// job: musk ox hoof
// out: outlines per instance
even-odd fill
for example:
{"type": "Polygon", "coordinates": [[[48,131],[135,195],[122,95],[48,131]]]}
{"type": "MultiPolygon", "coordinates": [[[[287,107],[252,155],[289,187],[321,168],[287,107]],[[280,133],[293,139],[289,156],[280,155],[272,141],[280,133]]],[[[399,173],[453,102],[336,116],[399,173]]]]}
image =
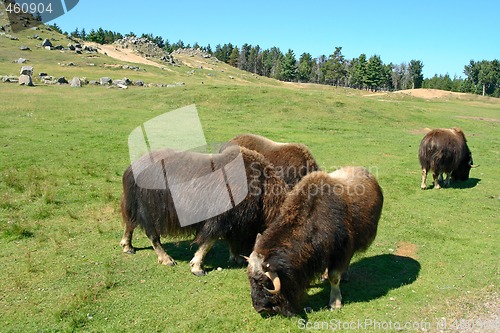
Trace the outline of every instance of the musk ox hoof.
{"type": "Polygon", "coordinates": [[[163,265],[171,267],[177,265],[177,264],[172,258],[168,258],[164,259],[158,258],[158,262],[163,265]]]}
{"type": "Polygon", "coordinates": [[[335,302],[334,304],[330,305],[330,311],[334,311],[342,308],[342,303],[339,301],[335,302]]]}
{"type": "Polygon", "coordinates": [[[421,185],[421,189],[424,190],[428,189],[427,188],[427,186],[425,185],[421,185]]]}
{"type": "Polygon", "coordinates": [[[202,269],[191,269],[191,273],[195,275],[195,276],[199,276],[199,277],[207,275],[206,271],[202,269]]]}
{"type": "Polygon", "coordinates": [[[120,243],[123,252],[129,254],[135,254],[136,252],[133,246],[129,245],[125,243],[120,243]]]}

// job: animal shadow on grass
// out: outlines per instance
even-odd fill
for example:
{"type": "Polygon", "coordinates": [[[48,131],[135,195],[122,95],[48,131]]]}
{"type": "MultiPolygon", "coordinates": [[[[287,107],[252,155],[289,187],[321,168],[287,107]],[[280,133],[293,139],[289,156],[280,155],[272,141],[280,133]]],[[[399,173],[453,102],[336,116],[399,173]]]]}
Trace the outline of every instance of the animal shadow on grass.
{"type": "MultiPolygon", "coordinates": [[[[229,255],[229,248],[223,241],[217,241],[206,256],[203,262],[203,266],[207,273],[220,267],[225,268],[240,268],[244,265],[228,261],[229,255]]],[[[166,252],[177,262],[185,262],[189,263],[197,249],[197,245],[193,244],[190,240],[184,240],[182,241],[162,242],[162,245],[166,252]]],[[[154,251],[152,246],[143,247],[135,248],[136,251],[148,250],[149,251],[154,251]]]]}
{"type": "MultiPolygon", "coordinates": [[[[349,270],[349,280],[340,282],[340,288],[342,296],[342,302],[344,306],[349,306],[350,303],[361,302],[367,302],[371,300],[379,298],[385,295],[391,290],[413,283],[417,279],[421,267],[418,261],[412,258],[408,257],[390,254],[376,255],[378,256],[364,258],[350,265],[349,270]]],[[[320,292],[308,297],[304,305],[308,306],[315,311],[324,310],[327,306],[330,293],[330,284],[328,282],[315,284],[311,287],[323,287],[320,292]]]]}
{"type": "Polygon", "coordinates": [[[450,184],[450,188],[461,189],[466,189],[475,187],[481,180],[482,179],[474,178],[470,178],[466,181],[451,181],[450,184]]]}
{"type": "MultiPolygon", "coordinates": [[[[470,178],[466,181],[452,180],[449,186],[445,186],[444,181],[439,181],[439,183],[442,189],[443,188],[466,189],[475,187],[481,180],[482,179],[474,178],[470,178]]],[[[428,189],[434,189],[434,185],[432,182],[432,184],[428,186],[428,189]]]]}

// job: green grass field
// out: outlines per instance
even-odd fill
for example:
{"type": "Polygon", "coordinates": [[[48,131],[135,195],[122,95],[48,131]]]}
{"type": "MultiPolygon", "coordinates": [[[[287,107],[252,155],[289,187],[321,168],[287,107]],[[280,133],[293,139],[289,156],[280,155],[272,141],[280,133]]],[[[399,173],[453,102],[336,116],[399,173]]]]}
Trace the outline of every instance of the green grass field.
{"type": "Polygon", "coordinates": [[[431,325],[428,331],[435,331],[445,317],[450,332],[457,320],[491,319],[498,307],[500,235],[500,100],[471,96],[426,100],[399,94],[375,95],[367,92],[311,85],[290,85],[248,75],[219,63],[221,71],[199,70],[194,76],[186,73],[191,69],[185,66],[168,71],[146,66],[146,72],[138,73],[104,67],[104,63],[122,63],[102,56],[94,59],[96,66],[59,67],[56,62],[77,60],[83,56],[35,49],[36,41],[25,38],[32,32],[24,31],[16,42],[0,36],[0,75],[18,73],[21,65],[10,63],[19,57],[18,44],[33,43],[30,65],[54,75],[143,79],[149,82],[185,82],[186,86],[171,88],[131,88],[124,90],[95,87],[44,86],[26,87],[0,82],[0,298],[0,332],[227,332],[269,332],[329,329],[358,330],[360,322],[377,331],[397,331],[397,326],[383,327],[390,324],[431,325]],[[376,175],[384,192],[385,200],[377,238],[367,252],[355,257],[351,265],[351,280],[341,284],[344,308],[334,312],[326,310],[330,286],[318,282],[312,285],[304,302],[313,311],[293,318],[275,317],[263,318],[253,310],[245,267],[227,264],[227,247],[218,243],[206,258],[207,276],[199,278],[189,274],[189,261],[196,249],[188,239],[163,239],[165,248],[179,263],[173,268],[159,265],[144,232],[136,230],[133,244],[140,249],[135,256],[123,254],[119,245],[122,233],[120,209],[121,175],[129,163],[127,140],[129,133],[142,123],[163,113],[191,104],[196,104],[208,142],[221,142],[241,133],[259,133],[277,141],[300,142],[308,145],[322,167],[329,172],[343,165],[364,165],[376,175]],[[421,191],[417,150],[426,127],[461,127],[465,132],[477,169],[473,169],[469,180],[446,189],[421,191]]]}

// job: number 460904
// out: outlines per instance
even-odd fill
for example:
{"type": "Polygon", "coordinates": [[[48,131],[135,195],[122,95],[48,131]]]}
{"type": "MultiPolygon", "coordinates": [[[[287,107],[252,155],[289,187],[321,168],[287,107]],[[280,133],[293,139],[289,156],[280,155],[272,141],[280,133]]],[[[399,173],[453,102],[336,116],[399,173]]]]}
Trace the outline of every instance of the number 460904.
{"type": "Polygon", "coordinates": [[[47,4],[30,2],[32,3],[22,3],[21,5],[13,3],[9,3],[7,7],[6,6],[6,11],[9,13],[19,14],[22,13],[32,13],[30,14],[38,13],[42,14],[46,12],[51,13],[52,13],[53,9],[52,10],[52,5],[50,2],[47,4]]]}

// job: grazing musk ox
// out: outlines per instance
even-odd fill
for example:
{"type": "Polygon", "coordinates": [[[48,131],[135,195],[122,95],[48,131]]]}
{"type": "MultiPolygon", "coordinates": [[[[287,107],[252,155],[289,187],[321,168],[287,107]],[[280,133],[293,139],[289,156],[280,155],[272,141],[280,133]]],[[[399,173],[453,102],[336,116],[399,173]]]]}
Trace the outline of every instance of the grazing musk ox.
{"type": "Polygon", "coordinates": [[[462,130],[458,128],[453,128],[449,129],[435,129],[426,134],[420,143],[419,152],[419,159],[422,170],[422,177],[421,188],[426,190],[426,180],[428,172],[432,171],[435,190],[440,188],[439,182],[442,178],[443,173],[447,174],[445,182],[445,186],[449,186],[450,182],[450,178],[463,181],[468,180],[470,170],[473,165],[472,155],[468,147],[466,139],[462,130]]]}
{"type": "MultiPolygon", "coordinates": [[[[277,174],[292,188],[296,184],[307,174],[319,170],[319,168],[312,154],[306,145],[298,143],[282,143],[273,141],[263,136],[252,134],[242,134],[231,139],[227,145],[234,144],[259,152],[273,164],[277,174]]],[[[227,147],[222,146],[221,151],[227,147]]]]}
{"type": "Polygon", "coordinates": [[[341,308],[341,295],[339,287],[342,272],[346,271],[353,254],[357,251],[365,250],[375,238],[379,219],[383,204],[382,192],[376,180],[366,169],[359,167],[346,167],[329,174],[320,171],[311,173],[302,179],[287,196],[281,208],[279,217],[263,233],[258,235],[253,251],[248,259],[249,263],[247,273],[251,287],[251,295],[254,308],[260,313],[293,315],[300,311],[301,298],[312,280],[321,275],[327,268],[331,289],[329,305],[331,309],[341,308]]]}
{"type": "MultiPolygon", "coordinates": [[[[190,263],[192,274],[199,275],[205,274],[202,264],[204,257],[218,239],[227,240],[232,256],[236,258],[241,254],[250,254],[257,234],[265,229],[267,223],[275,218],[287,191],[287,187],[283,180],[275,175],[272,167],[264,157],[256,152],[233,145],[222,153],[213,155],[189,152],[182,153],[167,149],[156,151],[144,156],[130,165],[123,175],[122,213],[124,229],[123,237],[120,243],[125,253],[135,253],[132,243],[133,230],[138,226],[142,228],[151,242],[159,263],[170,266],[175,265],[175,261],[166,253],[160,241],[160,236],[175,236],[196,234],[194,241],[199,247],[190,263]],[[222,213],[195,224],[182,227],[179,220],[180,212],[176,211],[172,187],[191,181],[196,181],[214,171],[225,170],[224,178],[227,185],[229,181],[238,186],[245,186],[243,193],[247,195],[235,206],[235,198],[230,199],[234,207],[222,213]],[[246,181],[226,179],[234,172],[232,162],[240,153],[244,164],[246,181]],[[167,167],[171,175],[167,183],[167,177],[158,177],[158,172],[164,172],[167,167]]],[[[228,191],[229,187],[209,183],[204,185],[209,194],[188,208],[194,213],[208,209],[215,204],[213,198],[217,196],[217,191],[228,191]]],[[[177,201],[197,194],[187,190],[178,194],[177,201]]],[[[234,197],[240,189],[234,187],[230,189],[234,197]]]]}

